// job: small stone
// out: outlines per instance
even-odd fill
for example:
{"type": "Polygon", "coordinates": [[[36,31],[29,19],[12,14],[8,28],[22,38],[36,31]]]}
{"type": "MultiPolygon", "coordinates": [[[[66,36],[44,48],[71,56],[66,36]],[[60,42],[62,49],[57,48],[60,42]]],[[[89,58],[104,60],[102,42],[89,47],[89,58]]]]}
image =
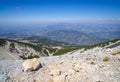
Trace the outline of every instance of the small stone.
{"type": "Polygon", "coordinates": [[[93,62],[90,63],[93,65],[95,65],[95,63],[93,62]]]}
{"type": "Polygon", "coordinates": [[[80,65],[78,64],[76,64],[73,68],[74,71],[79,72],[80,70],[80,65]]]}

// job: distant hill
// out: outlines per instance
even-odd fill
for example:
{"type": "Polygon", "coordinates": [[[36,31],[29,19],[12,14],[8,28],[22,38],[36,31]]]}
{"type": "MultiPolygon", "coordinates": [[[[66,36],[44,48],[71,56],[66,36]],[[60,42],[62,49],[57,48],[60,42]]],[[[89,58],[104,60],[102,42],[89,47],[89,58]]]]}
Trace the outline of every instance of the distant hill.
{"type": "Polygon", "coordinates": [[[57,52],[58,50],[62,48],[63,47],[52,46],[48,46],[40,44],[39,45],[23,42],[18,41],[14,40],[0,39],[0,58],[16,59],[20,58],[21,59],[22,58],[23,59],[35,57],[50,56],[57,52]]]}
{"type": "Polygon", "coordinates": [[[117,31],[105,32],[98,32],[90,33],[90,35],[95,35],[97,37],[102,37],[108,40],[110,40],[119,39],[120,37],[120,31],[119,30],[117,31]]]}
{"type": "Polygon", "coordinates": [[[35,35],[29,37],[23,38],[23,40],[27,40],[32,43],[37,44],[39,44],[49,46],[71,46],[75,44],[71,44],[67,42],[60,41],[54,40],[47,38],[39,36],[33,36],[35,35]]]}
{"type": "MultiPolygon", "coordinates": [[[[39,44],[40,39],[38,42],[34,43],[33,44],[31,40],[29,43],[29,40],[26,40],[26,43],[25,41],[21,42],[23,41],[10,40],[4,39],[0,39],[0,59],[30,59],[35,57],[39,58],[40,57],[46,56],[61,55],[75,50],[82,49],[86,50],[89,49],[96,47],[103,47],[107,45],[111,45],[109,44],[114,43],[118,41],[119,39],[114,40],[101,43],[94,45],[89,46],[79,45],[75,45],[69,44],[69,46],[67,42],[67,44],[61,42],[60,44],[59,41],[57,45],[57,40],[54,45],[51,44],[47,45],[49,44],[43,45],[45,44],[39,44]]],[[[34,40],[36,41],[35,38],[34,40]]]]}
{"type": "MultiPolygon", "coordinates": [[[[18,25],[0,25],[0,36],[1,38],[12,39],[12,40],[22,40],[23,38],[29,38],[29,37],[32,37],[34,39],[33,37],[36,37],[37,36],[38,38],[40,38],[40,39],[43,38],[44,39],[42,43],[44,42],[44,44],[48,44],[48,42],[51,38],[53,43],[56,43],[53,40],[56,40],[61,42],[67,42],[68,43],[76,44],[76,45],[93,45],[94,44],[100,43],[105,41],[114,40],[114,39],[119,39],[120,38],[120,24],[116,24],[116,23],[114,24],[114,23],[51,23],[51,24],[35,24],[35,25],[34,24],[33,25],[29,24],[28,25],[26,24],[26,25],[20,25],[18,26],[18,25]],[[45,39],[47,40],[44,42],[45,39]],[[45,39],[43,37],[45,37],[45,39]],[[49,39],[48,41],[47,39],[49,39]]],[[[32,42],[36,42],[36,41],[40,43],[41,40],[39,41],[38,40],[35,41],[32,40],[32,42]]],[[[52,44],[52,43],[49,43],[52,44]]]]}
{"type": "Polygon", "coordinates": [[[84,45],[91,45],[106,41],[109,40],[101,37],[100,37],[92,35],[87,34],[82,32],[71,30],[58,30],[56,31],[50,32],[45,35],[45,37],[55,40],[60,41],[68,42],[73,44],[84,45]]]}

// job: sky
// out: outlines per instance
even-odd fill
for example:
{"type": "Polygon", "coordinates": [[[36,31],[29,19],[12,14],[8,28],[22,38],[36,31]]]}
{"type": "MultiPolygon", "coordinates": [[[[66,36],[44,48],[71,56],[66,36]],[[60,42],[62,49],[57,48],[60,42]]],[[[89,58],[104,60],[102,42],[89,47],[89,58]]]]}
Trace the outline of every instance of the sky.
{"type": "Polygon", "coordinates": [[[0,0],[0,22],[9,23],[16,23],[25,22],[23,23],[30,22],[58,22],[69,21],[73,22],[78,21],[120,21],[120,0],[0,0]]]}

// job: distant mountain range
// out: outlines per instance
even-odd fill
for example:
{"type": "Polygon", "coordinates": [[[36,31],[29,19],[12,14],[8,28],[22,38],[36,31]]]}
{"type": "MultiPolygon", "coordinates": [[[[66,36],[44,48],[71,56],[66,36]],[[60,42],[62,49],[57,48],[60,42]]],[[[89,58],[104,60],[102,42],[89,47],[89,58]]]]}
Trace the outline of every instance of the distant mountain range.
{"type": "Polygon", "coordinates": [[[56,30],[58,31],[54,31],[46,34],[45,37],[55,40],[60,41],[68,42],[73,44],[84,45],[91,45],[101,42],[108,40],[107,39],[100,37],[92,35],[87,34],[80,32],[72,30],[56,30]]]}
{"type": "Polygon", "coordinates": [[[5,25],[0,25],[1,30],[0,31],[0,37],[15,40],[21,40],[27,38],[28,40],[31,36],[32,42],[40,42],[37,39],[43,38],[50,39],[45,41],[47,41],[46,43],[51,42],[56,43],[53,40],[56,40],[62,42],[67,42],[72,44],[81,45],[91,45],[106,41],[110,40],[119,39],[120,37],[120,24],[93,24],[87,23],[89,24],[72,23],[54,23],[56,24],[50,23],[52,24],[38,24],[34,25],[28,24],[30,25],[11,25],[13,26],[5,25]]]}

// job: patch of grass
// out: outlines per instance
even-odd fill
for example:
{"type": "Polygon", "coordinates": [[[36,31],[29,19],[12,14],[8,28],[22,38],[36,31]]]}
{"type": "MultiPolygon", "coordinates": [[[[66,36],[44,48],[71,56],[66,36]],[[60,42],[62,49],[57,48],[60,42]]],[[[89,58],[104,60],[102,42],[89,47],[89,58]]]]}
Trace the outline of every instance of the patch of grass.
{"type": "Polygon", "coordinates": [[[104,47],[108,45],[110,44],[108,43],[114,43],[120,40],[120,39],[117,39],[113,40],[105,42],[99,43],[94,45],[88,46],[82,46],[86,49],[85,50],[91,49],[95,47],[104,47]]]}
{"type": "Polygon", "coordinates": [[[79,48],[64,48],[59,50],[54,54],[52,55],[59,55],[64,54],[71,51],[76,50],[79,48]]]}
{"type": "Polygon", "coordinates": [[[27,46],[32,48],[36,50],[35,51],[41,52],[39,51],[41,51],[43,46],[41,45],[36,45],[28,43],[19,42],[14,40],[9,40],[9,41],[18,43],[19,45],[23,46],[27,46]]]}
{"type": "Polygon", "coordinates": [[[37,55],[31,55],[27,56],[27,57],[23,55],[24,56],[18,56],[24,60],[28,59],[39,58],[39,56],[37,55]]]}
{"type": "Polygon", "coordinates": [[[57,48],[47,47],[45,48],[51,53],[56,52],[57,48]]]}
{"type": "Polygon", "coordinates": [[[102,60],[105,62],[109,61],[109,57],[106,57],[102,60]]]}
{"type": "Polygon", "coordinates": [[[48,54],[48,53],[45,49],[44,52],[47,56],[48,54]]]}
{"type": "Polygon", "coordinates": [[[109,45],[110,42],[113,43],[117,42],[119,40],[120,40],[120,39],[115,39],[115,40],[105,42],[93,45],[87,46],[82,45],[76,46],[70,46],[64,47],[64,48],[57,51],[54,55],[60,55],[71,51],[79,49],[84,48],[84,51],[90,49],[94,48],[95,47],[103,47],[109,45]]]}

